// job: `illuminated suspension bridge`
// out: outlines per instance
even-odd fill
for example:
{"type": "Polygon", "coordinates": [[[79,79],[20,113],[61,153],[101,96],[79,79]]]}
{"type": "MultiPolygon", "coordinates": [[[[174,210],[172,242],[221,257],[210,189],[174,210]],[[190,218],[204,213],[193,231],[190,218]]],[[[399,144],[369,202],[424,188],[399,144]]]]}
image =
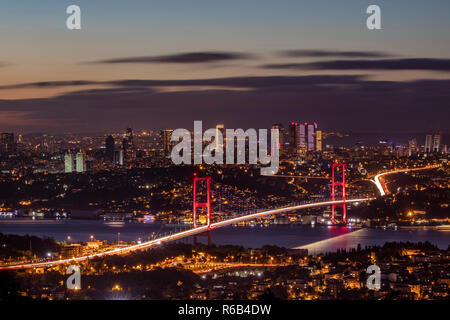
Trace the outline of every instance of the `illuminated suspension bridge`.
{"type": "MultiPolygon", "coordinates": [[[[211,221],[211,188],[212,179],[208,177],[201,178],[194,175],[193,212],[193,228],[183,231],[164,236],[148,241],[95,254],[65,259],[40,262],[34,262],[0,266],[0,270],[11,269],[19,269],[43,267],[50,267],[65,264],[76,263],[110,255],[121,255],[128,254],[135,251],[148,249],[169,242],[204,233],[219,228],[245,221],[252,220],[282,213],[324,206],[331,206],[333,214],[333,223],[335,218],[335,207],[340,206],[343,208],[342,219],[344,223],[346,220],[346,205],[372,200],[372,198],[347,199],[345,192],[345,164],[333,164],[332,181],[332,199],[324,201],[310,201],[287,205],[279,208],[258,210],[253,206],[246,204],[247,211],[243,215],[230,218],[216,222],[211,221]],[[197,184],[206,182],[206,200],[201,200],[197,199],[197,184]],[[198,225],[197,220],[197,210],[205,207],[207,215],[206,224],[198,225]]],[[[437,167],[432,167],[428,167],[409,169],[402,169],[388,172],[375,176],[375,183],[382,196],[386,192],[379,180],[381,176],[401,172],[430,169],[437,167]]],[[[227,191],[219,190],[219,196],[226,201],[218,204],[220,209],[226,209],[225,205],[234,200],[239,199],[239,196],[230,195],[227,191]]],[[[238,206],[236,213],[242,212],[243,208],[238,206]]]]}

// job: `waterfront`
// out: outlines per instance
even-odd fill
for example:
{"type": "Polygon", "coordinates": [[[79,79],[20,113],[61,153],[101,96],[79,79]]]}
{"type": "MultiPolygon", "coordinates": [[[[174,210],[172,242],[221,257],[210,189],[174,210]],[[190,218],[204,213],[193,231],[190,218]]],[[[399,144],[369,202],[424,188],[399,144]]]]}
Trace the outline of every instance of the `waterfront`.
{"type": "MultiPolygon", "coordinates": [[[[373,229],[364,229],[354,230],[344,227],[338,227],[290,225],[272,225],[268,226],[225,227],[212,231],[212,243],[219,245],[231,244],[243,246],[247,248],[258,248],[267,244],[290,248],[300,247],[309,249],[311,254],[334,251],[344,248],[356,248],[360,243],[362,247],[373,245],[381,245],[386,242],[423,242],[428,241],[442,249],[446,249],[450,243],[450,231],[427,228],[391,230],[373,229]]],[[[145,241],[157,236],[182,230],[187,228],[174,225],[170,226],[154,222],[150,223],[130,222],[114,222],[99,220],[69,220],[14,218],[1,218],[0,223],[0,232],[5,234],[30,235],[53,238],[58,241],[67,241],[68,237],[74,242],[90,240],[92,235],[95,239],[111,242],[119,240],[128,242],[135,241],[145,241]]],[[[197,236],[198,242],[206,243],[208,238],[203,236],[197,236]]],[[[180,241],[192,243],[194,238],[190,237],[180,241]]]]}

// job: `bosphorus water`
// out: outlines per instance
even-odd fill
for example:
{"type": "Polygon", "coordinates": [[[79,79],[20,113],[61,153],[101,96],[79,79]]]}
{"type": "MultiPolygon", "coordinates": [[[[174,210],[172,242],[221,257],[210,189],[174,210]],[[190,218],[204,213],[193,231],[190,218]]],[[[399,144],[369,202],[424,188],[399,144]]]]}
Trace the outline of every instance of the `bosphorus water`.
{"type": "MultiPolygon", "coordinates": [[[[217,245],[229,244],[234,245],[239,245],[249,248],[258,248],[264,245],[275,245],[288,248],[307,248],[311,254],[336,251],[338,249],[346,249],[355,248],[360,244],[361,246],[382,245],[386,242],[398,241],[423,242],[428,241],[442,249],[446,249],[450,243],[450,230],[439,230],[432,228],[404,229],[393,230],[371,229],[361,229],[355,230],[345,227],[318,226],[314,227],[303,225],[271,225],[267,226],[250,226],[240,227],[230,226],[214,230],[211,232],[212,242],[217,245]]],[[[92,236],[96,239],[111,242],[119,240],[130,242],[135,241],[145,241],[158,236],[186,229],[186,227],[162,224],[155,222],[148,223],[134,222],[112,222],[100,220],[68,220],[17,218],[0,218],[0,232],[5,234],[30,235],[53,238],[58,241],[88,241],[92,236]]],[[[198,236],[196,241],[206,243],[208,238],[203,236],[198,236]]],[[[193,243],[193,237],[179,241],[193,243]]]]}

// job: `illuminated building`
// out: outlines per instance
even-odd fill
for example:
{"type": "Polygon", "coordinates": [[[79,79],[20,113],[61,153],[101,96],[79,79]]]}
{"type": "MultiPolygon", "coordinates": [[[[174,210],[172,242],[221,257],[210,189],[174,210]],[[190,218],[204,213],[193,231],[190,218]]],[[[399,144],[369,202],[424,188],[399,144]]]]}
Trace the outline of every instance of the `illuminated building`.
{"type": "Polygon", "coordinates": [[[73,172],[74,168],[74,161],[73,154],[69,152],[65,154],[65,173],[69,173],[73,172]]]}
{"type": "Polygon", "coordinates": [[[85,160],[84,154],[82,152],[78,152],[76,155],[76,172],[81,173],[86,171],[85,160]]]}
{"type": "Polygon", "coordinates": [[[322,150],[322,131],[318,130],[317,129],[315,136],[316,150],[317,152],[321,152],[322,150]]]}
{"type": "Polygon", "coordinates": [[[300,142],[299,146],[302,152],[306,151],[307,149],[307,123],[300,125],[300,142]]]}
{"type": "Polygon", "coordinates": [[[417,153],[418,148],[417,147],[417,140],[415,139],[413,139],[408,141],[409,148],[408,149],[408,155],[411,156],[417,153]]]}
{"type": "Polygon", "coordinates": [[[70,244],[62,246],[60,250],[61,258],[65,259],[80,256],[84,254],[84,248],[81,244],[77,243],[72,243],[74,244],[70,244]]]}
{"type": "Polygon", "coordinates": [[[0,136],[0,155],[9,155],[15,153],[16,149],[15,143],[14,140],[14,134],[12,133],[1,133],[0,136]]]}
{"type": "Polygon", "coordinates": [[[427,153],[436,152],[440,152],[442,148],[442,132],[438,131],[440,132],[435,133],[431,133],[426,135],[425,144],[425,150],[423,150],[427,153]]]}
{"type": "Polygon", "coordinates": [[[390,151],[389,149],[389,145],[388,141],[383,139],[379,141],[379,151],[381,155],[388,156],[390,151]]]}
{"type": "Polygon", "coordinates": [[[439,152],[441,150],[442,138],[442,132],[439,132],[435,134],[433,138],[433,149],[432,147],[433,152],[439,152]]]}
{"type": "Polygon", "coordinates": [[[217,124],[216,127],[216,132],[219,132],[219,130],[224,138],[226,135],[226,133],[225,128],[223,124],[217,124]]]}
{"type": "Polygon", "coordinates": [[[173,144],[171,140],[171,138],[173,130],[162,130],[160,133],[161,142],[162,146],[162,151],[164,156],[169,158],[172,150],[173,144]]]}
{"type": "Polygon", "coordinates": [[[123,165],[123,154],[124,154],[122,149],[115,149],[113,155],[113,163],[116,165],[123,165]]]}
{"type": "Polygon", "coordinates": [[[291,122],[290,126],[289,127],[289,146],[291,155],[295,156],[298,154],[300,146],[301,136],[301,129],[298,123],[296,122],[291,122]]]}
{"type": "Polygon", "coordinates": [[[218,135],[219,131],[222,135],[222,144],[217,138],[216,141],[216,150],[223,150],[224,159],[226,156],[226,130],[224,124],[217,124],[216,127],[216,137],[218,137],[218,135]]]}
{"type": "Polygon", "coordinates": [[[428,134],[426,135],[425,144],[425,151],[426,153],[430,153],[432,149],[433,140],[433,136],[432,134],[428,134]]]}
{"type": "Polygon", "coordinates": [[[279,131],[279,154],[280,156],[284,155],[284,128],[282,124],[281,123],[277,123],[277,124],[272,125],[272,129],[278,129],[279,131]]]}
{"type": "Polygon", "coordinates": [[[307,125],[307,130],[308,130],[307,137],[307,150],[310,151],[315,151],[315,133],[317,126],[317,124],[316,123],[308,125],[305,122],[305,126],[307,125]]]}
{"type": "Polygon", "coordinates": [[[133,159],[136,157],[136,153],[133,136],[133,131],[130,127],[126,129],[126,132],[123,141],[123,147],[124,155],[126,159],[133,159]]]}

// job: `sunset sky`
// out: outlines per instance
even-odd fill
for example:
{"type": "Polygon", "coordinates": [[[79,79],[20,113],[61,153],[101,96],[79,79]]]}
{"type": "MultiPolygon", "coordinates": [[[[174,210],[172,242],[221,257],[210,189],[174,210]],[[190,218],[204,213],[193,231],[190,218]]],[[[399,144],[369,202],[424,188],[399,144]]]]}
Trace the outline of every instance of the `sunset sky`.
{"type": "Polygon", "coordinates": [[[0,5],[0,131],[27,132],[89,132],[121,130],[125,127],[162,129],[192,126],[193,120],[202,120],[208,124],[223,123],[230,127],[266,127],[276,122],[301,121],[317,121],[323,129],[365,132],[421,132],[440,129],[449,133],[450,103],[450,2],[446,0],[423,1],[417,0],[377,1],[350,0],[296,1],[277,0],[203,1],[85,0],[71,1],[56,0],[34,1],[3,0],[0,5]],[[382,30],[371,31],[366,28],[366,8],[371,4],[380,5],[382,12],[382,30]],[[66,29],[66,7],[72,4],[80,5],[82,13],[82,30],[66,29]]]}

